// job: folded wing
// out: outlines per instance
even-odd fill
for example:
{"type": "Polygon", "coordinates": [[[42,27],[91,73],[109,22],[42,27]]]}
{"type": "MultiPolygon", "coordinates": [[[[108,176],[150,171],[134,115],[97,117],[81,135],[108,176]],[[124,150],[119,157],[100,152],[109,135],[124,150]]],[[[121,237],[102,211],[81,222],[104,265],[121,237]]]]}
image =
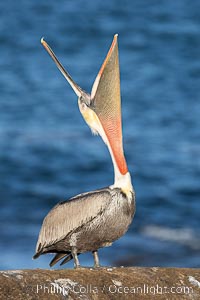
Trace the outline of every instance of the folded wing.
{"type": "Polygon", "coordinates": [[[73,231],[86,224],[95,218],[101,213],[105,210],[111,199],[111,195],[108,189],[102,189],[97,191],[81,194],[66,201],[60,203],[53,208],[44,219],[41,230],[39,236],[36,248],[36,253],[34,257],[35,259],[42,253],[44,248],[47,248],[52,245],[66,237],[73,231]]]}

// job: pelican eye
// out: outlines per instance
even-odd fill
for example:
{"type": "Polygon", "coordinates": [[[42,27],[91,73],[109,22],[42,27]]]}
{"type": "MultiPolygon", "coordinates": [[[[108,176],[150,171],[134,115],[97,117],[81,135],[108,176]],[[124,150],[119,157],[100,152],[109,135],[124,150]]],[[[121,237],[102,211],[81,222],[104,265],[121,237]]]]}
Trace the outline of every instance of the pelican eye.
{"type": "Polygon", "coordinates": [[[87,103],[82,102],[81,104],[81,108],[82,110],[86,110],[88,108],[86,104],[87,103]]]}
{"type": "Polygon", "coordinates": [[[87,103],[87,99],[85,99],[85,98],[81,96],[79,99],[79,103],[80,109],[84,111],[85,110],[89,107],[89,104],[87,103]]]}
{"type": "Polygon", "coordinates": [[[78,102],[80,110],[84,112],[87,108],[87,104],[85,102],[83,97],[80,97],[78,102]]]}

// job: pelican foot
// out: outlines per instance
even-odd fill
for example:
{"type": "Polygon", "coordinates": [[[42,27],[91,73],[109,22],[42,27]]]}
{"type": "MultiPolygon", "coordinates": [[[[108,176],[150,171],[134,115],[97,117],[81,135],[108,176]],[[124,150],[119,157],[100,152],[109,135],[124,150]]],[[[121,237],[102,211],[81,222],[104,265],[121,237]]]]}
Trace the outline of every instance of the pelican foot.
{"type": "Polygon", "coordinates": [[[98,265],[94,264],[93,269],[97,270],[102,269],[102,265],[101,267],[98,263],[98,265]]]}
{"type": "Polygon", "coordinates": [[[80,269],[78,270],[85,269],[89,269],[90,271],[91,267],[89,267],[78,265],[79,266],[74,266],[74,269],[80,269]]]}
{"type": "Polygon", "coordinates": [[[79,269],[84,268],[80,265],[74,265],[74,269],[79,269]]]}

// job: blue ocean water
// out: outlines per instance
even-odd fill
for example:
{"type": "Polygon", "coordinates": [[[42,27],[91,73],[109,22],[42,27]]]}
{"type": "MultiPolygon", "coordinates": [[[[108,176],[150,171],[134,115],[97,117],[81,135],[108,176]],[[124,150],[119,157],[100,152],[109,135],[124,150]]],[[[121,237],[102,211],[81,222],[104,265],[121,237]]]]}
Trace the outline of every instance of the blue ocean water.
{"type": "MultiPolygon", "coordinates": [[[[52,47],[63,64],[79,85],[89,92],[93,82],[115,34],[119,33],[119,41],[123,119],[124,147],[137,198],[137,211],[133,222],[128,233],[111,247],[100,250],[101,264],[106,265],[200,267],[200,183],[200,2],[185,0],[169,1],[151,0],[99,1],[43,1],[12,1],[8,0],[0,2],[0,189],[0,222],[1,230],[0,253],[0,269],[33,268],[47,268],[52,255],[47,255],[33,261],[32,257],[43,218],[56,203],[79,193],[92,190],[112,184],[113,180],[112,164],[107,150],[99,137],[92,136],[89,129],[81,117],[77,107],[77,98],[40,44],[40,39],[43,35],[52,47]]],[[[83,265],[93,265],[92,254],[85,254],[79,259],[83,265]]],[[[67,267],[73,267],[71,262],[67,267]]]]}

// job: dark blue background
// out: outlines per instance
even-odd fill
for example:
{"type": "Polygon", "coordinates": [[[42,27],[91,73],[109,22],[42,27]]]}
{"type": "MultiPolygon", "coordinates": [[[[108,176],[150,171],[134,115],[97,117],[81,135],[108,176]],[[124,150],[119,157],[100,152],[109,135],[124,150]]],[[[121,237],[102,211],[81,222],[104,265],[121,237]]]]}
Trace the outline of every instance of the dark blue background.
{"type": "MultiPolygon", "coordinates": [[[[77,108],[77,98],[48,55],[40,44],[40,39],[43,35],[50,44],[66,68],[81,87],[89,92],[102,62],[110,46],[114,34],[119,33],[119,42],[123,115],[124,146],[128,164],[137,196],[137,213],[128,233],[111,247],[100,250],[101,263],[105,265],[169,266],[190,267],[200,267],[200,236],[199,232],[200,214],[200,82],[200,1],[179,0],[89,1],[78,0],[70,1],[39,0],[30,1],[24,0],[14,1],[0,1],[0,180],[0,223],[1,229],[0,252],[0,269],[48,267],[51,256],[47,255],[32,261],[38,234],[43,218],[56,203],[77,194],[112,184],[113,180],[112,164],[107,149],[100,139],[91,135],[77,108]]],[[[82,265],[92,265],[93,261],[89,253],[80,258],[82,265]]]]}

